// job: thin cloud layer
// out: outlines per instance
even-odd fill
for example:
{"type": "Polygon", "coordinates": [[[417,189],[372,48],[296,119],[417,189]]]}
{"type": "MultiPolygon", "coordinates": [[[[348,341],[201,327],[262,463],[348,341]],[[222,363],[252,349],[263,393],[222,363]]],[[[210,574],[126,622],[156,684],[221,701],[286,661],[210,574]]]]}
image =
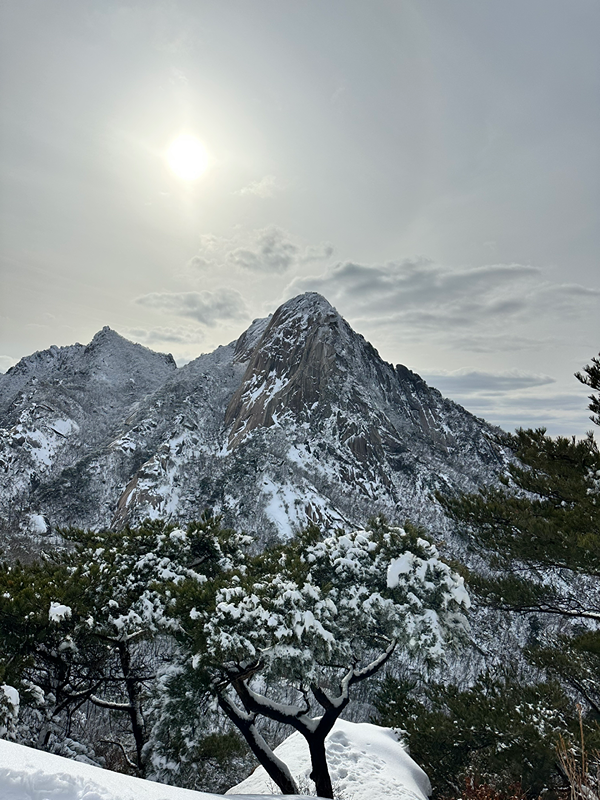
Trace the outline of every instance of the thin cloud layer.
{"type": "Polygon", "coordinates": [[[239,248],[228,253],[227,260],[232,265],[248,270],[258,272],[281,273],[286,272],[299,261],[300,248],[280,229],[273,226],[259,232],[253,247],[249,248],[239,248]]]}
{"type": "Polygon", "coordinates": [[[249,272],[280,275],[299,268],[311,262],[328,261],[333,253],[333,246],[328,243],[305,246],[287,232],[276,226],[272,225],[265,228],[228,238],[209,235],[202,236],[199,251],[188,263],[191,272],[225,268],[235,268],[243,272],[249,272]]]}
{"type": "Polygon", "coordinates": [[[136,328],[131,328],[126,330],[127,337],[148,346],[164,344],[196,344],[204,341],[204,334],[197,328],[194,329],[169,327],[157,327],[152,329],[136,328]]]}
{"type": "Polygon", "coordinates": [[[135,302],[139,305],[177,316],[193,319],[209,327],[213,327],[223,320],[245,319],[248,315],[245,302],[238,291],[227,288],[220,288],[213,291],[168,293],[164,292],[160,293],[156,292],[138,297],[135,302]]]}
{"type": "Polygon", "coordinates": [[[580,435],[587,429],[593,429],[592,423],[585,424],[587,405],[585,395],[575,389],[572,393],[564,392],[550,392],[542,390],[533,393],[524,391],[489,393],[469,393],[459,394],[446,391],[443,386],[436,386],[444,394],[465,407],[472,413],[507,430],[512,430],[518,427],[531,428],[545,427],[550,435],[557,435],[576,432],[580,435]]]}
{"type": "Polygon", "coordinates": [[[444,393],[453,394],[477,394],[481,393],[493,395],[544,386],[555,383],[555,379],[547,375],[530,373],[519,370],[513,370],[498,372],[491,372],[467,369],[461,369],[453,371],[426,372],[421,375],[432,385],[439,389],[444,393]]]}
{"type": "Polygon", "coordinates": [[[507,430],[512,430],[518,427],[533,428],[545,427],[552,436],[568,430],[577,430],[581,428],[581,418],[587,406],[587,400],[581,387],[573,377],[572,391],[563,391],[556,379],[550,376],[516,369],[494,372],[466,368],[453,371],[438,370],[422,372],[422,377],[432,386],[476,415],[507,430]]]}
{"type": "MultiPolygon", "coordinates": [[[[324,294],[354,320],[361,319],[378,326],[394,326],[406,338],[413,339],[421,335],[450,338],[454,344],[471,350],[520,349],[527,345],[523,337],[510,330],[506,325],[525,326],[535,317],[538,321],[551,320],[553,316],[570,317],[587,313],[600,302],[600,290],[573,284],[555,284],[543,279],[542,270],[533,266],[517,264],[496,264],[466,269],[449,269],[424,258],[418,258],[378,265],[366,265],[350,262],[335,264],[320,275],[297,278],[286,288],[288,296],[310,290],[324,294]]],[[[536,331],[535,342],[540,342],[540,331],[536,331]]]]}
{"type": "Polygon", "coordinates": [[[254,196],[263,199],[273,197],[281,187],[280,187],[276,178],[274,175],[266,175],[259,180],[254,181],[234,193],[240,196],[254,196]]]}

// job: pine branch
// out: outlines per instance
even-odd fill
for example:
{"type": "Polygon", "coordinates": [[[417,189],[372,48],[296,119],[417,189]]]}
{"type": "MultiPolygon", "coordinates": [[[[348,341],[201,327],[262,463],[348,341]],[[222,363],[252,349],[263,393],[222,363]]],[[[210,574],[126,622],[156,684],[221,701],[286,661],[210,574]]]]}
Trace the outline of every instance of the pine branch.
{"type": "Polygon", "coordinates": [[[103,699],[96,696],[92,694],[89,699],[93,704],[97,706],[114,710],[119,711],[132,711],[132,706],[128,703],[120,703],[103,699]]]}

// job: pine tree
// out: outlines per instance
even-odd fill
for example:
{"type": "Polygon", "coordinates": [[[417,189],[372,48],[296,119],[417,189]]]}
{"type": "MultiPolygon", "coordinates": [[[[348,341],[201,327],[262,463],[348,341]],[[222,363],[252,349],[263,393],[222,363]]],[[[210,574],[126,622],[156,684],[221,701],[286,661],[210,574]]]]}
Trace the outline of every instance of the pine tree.
{"type": "Polygon", "coordinates": [[[590,402],[589,408],[592,412],[591,420],[597,425],[600,425],[600,352],[598,357],[591,358],[591,364],[587,365],[583,368],[583,373],[579,372],[575,374],[579,381],[597,391],[599,394],[593,394],[589,396],[590,402]]]}
{"type": "Polygon", "coordinates": [[[178,584],[187,579],[203,583],[220,570],[220,561],[228,565],[227,550],[236,547],[239,538],[232,531],[223,531],[217,519],[207,516],[183,529],[163,521],[147,521],[138,528],[119,531],[84,531],[76,529],[61,531],[66,546],[31,564],[4,564],[0,566],[0,681],[19,690],[25,711],[30,710],[30,731],[36,727],[34,717],[38,716],[35,746],[51,747],[50,737],[71,738],[73,713],[87,704],[125,722],[110,726],[120,732],[109,744],[118,747],[132,770],[141,775],[145,774],[149,733],[145,710],[161,660],[170,657],[175,644],[173,637],[174,620],[166,613],[178,584]]]}
{"type": "MultiPolygon", "coordinates": [[[[563,629],[560,635],[547,632],[538,646],[528,652],[534,662],[570,685],[595,713],[600,713],[600,487],[600,451],[592,432],[582,439],[547,436],[545,429],[529,430],[518,429],[515,434],[506,434],[503,441],[512,451],[514,457],[501,487],[488,487],[475,494],[438,498],[471,544],[488,564],[488,571],[470,574],[469,583],[483,601],[505,611],[541,615],[561,622],[563,629]]],[[[594,359],[577,378],[595,389],[600,389],[600,360],[594,359]]],[[[596,414],[592,418],[598,425],[599,396],[592,395],[589,408],[596,414]]]]}
{"type": "Polygon", "coordinates": [[[516,671],[497,669],[480,674],[471,686],[460,688],[451,683],[427,683],[419,680],[401,681],[388,675],[379,688],[375,703],[380,724],[401,728],[405,731],[411,755],[427,773],[432,783],[435,797],[460,796],[466,776],[474,776],[504,792],[518,783],[527,796],[537,797],[543,789],[562,784],[556,770],[556,745],[561,736],[569,736],[570,702],[557,682],[530,683],[516,671]]]}
{"type": "Polygon", "coordinates": [[[188,647],[188,669],[204,671],[209,677],[219,706],[240,731],[253,752],[283,793],[294,794],[299,792],[288,768],[275,756],[257,727],[261,717],[290,726],[305,736],[311,756],[313,779],[318,796],[333,797],[332,786],[325,755],[325,738],[350,701],[353,687],[378,672],[398,648],[405,653],[419,653],[433,662],[440,661],[449,642],[464,630],[468,597],[461,578],[441,561],[434,546],[416,528],[393,528],[378,520],[368,529],[348,533],[341,530],[323,536],[317,528],[310,528],[288,543],[232,565],[212,587],[209,582],[185,581],[180,588],[175,612],[182,632],[182,647],[188,647]],[[296,699],[282,703],[284,692],[296,699]],[[207,602],[208,595],[214,592],[214,601],[207,602]]]}

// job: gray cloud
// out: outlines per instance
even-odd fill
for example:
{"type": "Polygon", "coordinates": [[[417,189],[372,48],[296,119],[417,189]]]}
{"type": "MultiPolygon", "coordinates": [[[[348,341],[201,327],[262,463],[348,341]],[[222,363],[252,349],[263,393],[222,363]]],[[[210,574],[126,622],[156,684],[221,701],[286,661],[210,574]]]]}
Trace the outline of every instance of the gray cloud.
{"type": "MultiPolygon", "coordinates": [[[[467,337],[455,331],[452,335],[452,345],[459,351],[465,350],[475,353],[484,353],[513,352],[537,349],[542,345],[552,345],[550,338],[541,336],[537,338],[507,333],[496,334],[491,332],[481,333],[470,331],[467,337]]],[[[415,339],[419,334],[415,332],[415,339]]],[[[556,344],[556,337],[553,342],[556,344]]]]}
{"type": "Polygon", "coordinates": [[[411,321],[426,326],[438,323],[440,310],[447,320],[460,324],[469,323],[477,312],[488,315],[515,313],[523,308],[523,299],[511,290],[516,283],[539,276],[540,269],[524,265],[494,265],[462,270],[450,270],[423,258],[370,266],[349,262],[335,265],[320,276],[300,278],[292,282],[292,291],[316,290],[334,296],[351,300],[358,308],[377,309],[377,313],[408,314],[411,321]]]}
{"type": "Polygon", "coordinates": [[[304,264],[314,261],[328,260],[334,254],[334,246],[330,243],[326,242],[318,245],[306,247],[302,260],[304,264]]]}
{"type": "Polygon", "coordinates": [[[227,288],[219,288],[214,291],[167,293],[152,293],[136,298],[135,302],[140,305],[174,315],[193,319],[205,325],[212,327],[222,320],[239,319],[247,317],[247,311],[245,303],[239,291],[227,288]]]}
{"type": "Polygon", "coordinates": [[[518,335],[502,330],[509,322],[527,324],[535,316],[550,319],[551,312],[561,316],[573,316],[588,310],[600,300],[600,291],[575,284],[554,284],[544,280],[542,270],[533,266],[517,264],[496,264],[466,269],[449,269],[424,258],[416,258],[379,265],[366,265],[350,262],[336,264],[320,275],[295,278],[287,288],[287,296],[310,290],[322,292],[355,321],[362,319],[376,326],[400,326],[405,336],[413,338],[423,333],[450,336],[456,345],[459,338],[468,349],[484,351],[492,349],[522,349],[528,345],[518,335]]]}
{"type": "Polygon", "coordinates": [[[510,370],[496,373],[476,370],[462,369],[451,372],[441,371],[433,373],[423,373],[423,377],[431,384],[444,393],[465,395],[467,394],[482,393],[494,395],[548,385],[556,382],[553,377],[517,370],[510,370]]]}
{"type": "Polygon", "coordinates": [[[190,267],[194,270],[204,270],[208,269],[213,266],[212,262],[208,259],[200,256],[194,256],[188,263],[188,267],[190,267]]]}
{"type": "Polygon", "coordinates": [[[573,392],[557,390],[559,382],[550,376],[513,369],[499,372],[489,372],[470,369],[452,371],[423,371],[422,375],[430,385],[441,391],[443,395],[454,400],[476,415],[507,430],[523,427],[528,428],[545,427],[551,435],[564,434],[565,430],[583,432],[582,419],[586,417],[587,400],[585,394],[575,381],[573,392]]]}
{"type": "Polygon", "coordinates": [[[275,226],[271,226],[259,232],[254,246],[250,248],[239,248],[228,253],[227,259],[230,264],[248,270],[260,272],[283,273],[299,261],[300,255],[300,248],[288,236],[285,232],[275,226]]]}
{"type": "Polygon", "coordinates": [[[157,327],[152,329],[135,328],[127,329],[126,333],[127,337],[146,345],[163,344],[196,344],[203,341],[204,336],[200,329],[193,329],[166,327],[157,327]]]}
{"type": "Polygon", "coordinates": [[[488,421],[509,430],[519,427],[531,428],[545,427],[550,435],[564,435],[565,431],[582,433],[587,429],[593,428],[592,423],[585,424],[587,405],[585,395],[565,392],[551,393],[543,392],[539,394],[532,394],[525,392],[490,394],[448,394],[472,413],[483,417],[488,421]]]}
{"type": "Polygon", "coordinates": [[[284,230],[276,226],[272,225],[265,228],[242,234],[238,232],[232,237],[217,237],[213,235],[205,235],[201,237],[199,252],[187,263],[192,272],[234,267],[246,272],[282,274],[311,262],[328,261],[333,253],[333,246],[326,242],[315,245],[304,246],[284,230]]]}

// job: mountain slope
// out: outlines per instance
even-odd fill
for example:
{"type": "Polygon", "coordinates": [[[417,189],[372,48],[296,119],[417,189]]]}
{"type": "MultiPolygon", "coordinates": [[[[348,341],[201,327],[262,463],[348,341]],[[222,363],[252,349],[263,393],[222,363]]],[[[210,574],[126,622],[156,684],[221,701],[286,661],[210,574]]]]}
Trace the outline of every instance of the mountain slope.
{"type": "Polygon", "coordinates": [[[236,341],[177,369],[171,358],[130,343],[105,327],[87,347],[55,348],[22,360],[0,379],[0,466],[7,480],[0,492],[0,511],[5,531],[13,533],[68,524],[83,526],[123,526],[150,517],[195,518],[207,507],[224,514],[226,522],[254,533],[260,541],[287,534],[311,520],[328,525],[362,523],[373,514],[384,513],[393,520],[439,521],[440,511],[430,498],[433,490],[446,487],[469,489],[494,478],[503,467],[503,455],[493,440],[494,429],[446,398],[405,367],[389,365],[319,294],[307,293],[287,301],[270,318],[255,321],[236,341]]]}

